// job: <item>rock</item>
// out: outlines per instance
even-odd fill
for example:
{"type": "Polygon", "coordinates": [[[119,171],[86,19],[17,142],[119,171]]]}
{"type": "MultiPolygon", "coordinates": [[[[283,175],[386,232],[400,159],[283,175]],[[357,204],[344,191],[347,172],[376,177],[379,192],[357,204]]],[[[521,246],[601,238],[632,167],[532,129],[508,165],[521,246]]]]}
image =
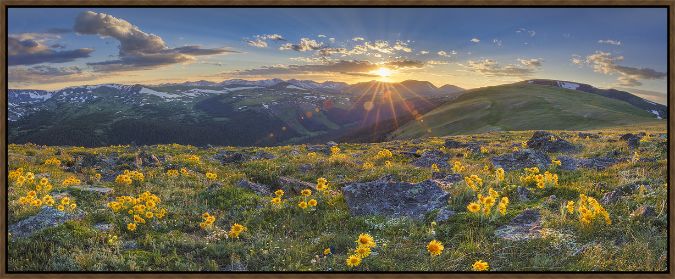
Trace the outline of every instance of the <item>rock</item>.
{"type": "Polygon", "coordinates": [[[421,139],[414,139],[410,142],[413,144],[420,144],[422,142],[421,139]]]}
{"type": "Polygon", "coordinates": [[[432,180],[437,183],[441,186],[450,186],[458,182],[464,181],[463,176],[459,174],[434,173],[432,175],[432,180]]]}
{"type": "Polygon", "coordinates": [[[440,209],[435,219],[436,222],[440,222],[448,220],[448,219],[456,214],[455,212],[447,208],[444,208],[440,209]]]}
{"type": "Polygon", "coordinates": [[[222,164],[233,163],[242,163],[251,160],[251,157],[248,155],[243,153],[231,151],[222,151],[215,155],[214,156],[215,159],[220,161],[222,164]]]}
{"type": "Polygon", "coordinates": [[[125,250],[131,250],[136,249],[138,248],[138,244],[136,241],[132,240],[127,240],[129,241],[124,241],[121,246],[122,249],[125,250]]]}
{"type": "Polygon", "coordinates": [[[420,158],[416,159],[413,163],[414,166],[428,168],[435,164],[440,168],[445,168],[449,167],[448,161],[450,156],[438,150],[431,150],[423,153],[420,158]]]}
{"type": "Polygon", "coordinates": [[[406,156],[406,157],[417,158],[421,156],[422,155],[417,154],[416,151],[401,151],[400,154],[406,156]]]}
{"type": "Polygon", "coordinates": [[[251,182],[245,179],[241,179],[237,184],[237,186],[243,188],[248,189],[254,191],[257,195],[267,196],[271,195],[271,191],[270,186],[263,184],[262,184],[251,182]]]}
{"type": "Polygon", "coordinates": [[[325,144],[329,147],[337,146],[338,145],[337,143],[333,141],[330,141],[325,144]]]}
{"type": "Polygon", "coordinates": [[[391,180],[391,177],[387,177],[374,181],[362,183],[351,183],[342,188],[343,195],[352,215],[381,215],[389,217],[408,217],[419,220],[423,218],[425,214],[431,211],[445,207],[448,203],[449,194],[442,190],[436,182],[429,180],[414,184],[405,182],[396,182],[391,180]]]}
{"type": "Polygon", "coordinates": [[[277,179],[277,183],[282,189],[288,193],[300,194],[301,191],[308,188],[314,191],[317,189],[315,184],[299,180],[291,177],[282,176],[277,179]]]}
{"type": "Polygon", "coordinates": [[[557,201],[557,197],[554,195],[550,195],[550,196],[545,199],[542,204],[544,207],[552,208],[556,208],[558,206],[557,201]]]}
{"type": "Polygon", "coordinates": [[[293,150],[289,152],[289,155],[294,156],[292,157],[299,156],[301,154],[300,151],[296,150],[293,150]]]}
{"type": "Polygon", "coordinates": [[[633,183],[631,184],[625,185],[605,194],[601,199],[600,202],[605,205],[612,204],[618,201],[621,197],[632,194],[633,193],[639,189],[640,185],[633,183]]]}
{"type": "Polygon", "coordinates": [[[532,193],[531,192],[529,189],[523,186],[518,186],[516,189],[518,200],[523,201],[529,201],[530,198],[532,193]]]}
{"type": "Polygon", "coordinates": [[[656,211],[654,207],[645,205],[641,206],[631,213],[631,218],[644,218],[656,216],[656,211]]]}
{"type": "Polygon", "coordinates": [[[451,139],[447,139],[444,144],[445,147],[451,149],[461,148],[465,147],[465,144],[455,140],[451,139]]]}
{"type": "Polygon", "coordinates": [[[8,231],[14,237],[28,237],[47,228],[58,226],[70,220],[80,219],[84,216],[84,212],[79,209],[77,209],[73,212],[60,211],[52,207],[43,206],[38,214],[29,217],[9,226],[8,231]]]}
{"type": "Polygon", "coordinates": [[[93,227],[98,230],[104,232],[110,231],[112,228],[112,224],[104,223],[97,223],[99,224],[95,224],[93,227]]]}
{"type": "Polygon", "coordinates": [[[634,149],[638,148],[640,144],[640,141],[644,135],[644,133],[636,134],[628,133],[621,136],[620,139],[626,141],[629,148],[634,149]]]}
{"type": "Polygon", "coordinates": [[[305,173],[310,171],[314,168],[312,164],[303,164],[299,166],[299,168],[300,172],[305,173]]]}
{"type": "Polygon", "coordinates": [[[541,216],[539,211],[535,209],[526,209],[507,224],[500,227],[495,230],[495,236],[503,239],[515,241],[536,239],[541,237],[541,216]]]}
{"type": "Polygon", "coordinates": [[[596,139],[601,137],[598,134],[582,132],[580,132],[577,134],[579,138],[584,138],[586,139],[591,138],[596,139]]]}
{"type": "Polygon", "coordinates": [[[223,268],[222,269],[221,271],[236,272],[247,272],[248,270],[246,266],[240,262],[235,262],[223,268]]]}
{"type": "Polygon", "coordinates": [[[114,189],[110,188],[102,187],[97,187],[79,186],[72,186],[69,188],[76,189],[82,191],[93,193],[101,195],[108,195],[114,193],[114,189]]]}
{"type": "Polygon", "coordinates": [[[276,158],[276,156],[270,153],[262,151],[260,151],[255,154],[255,155],[251,157],[254,160],[260,160],[267,159],[267,160],[276,158]]]}
{"type": "Polygon", "coordinates": [[[528,149],[529,148],[545,152],[567,152],[576,150],[576,147],[572,144],[558,136],[546,131],[536,131],[533,135],[527,142],[528,149]]]}
{"type": "Polygon", "coordinates": [[[515,152],[494,157],[491,159],[492,163],[495,168],[502,168],[507,171],[520,170],[524,168],[532,167],[536,166],[541,169],[545,169],[549,166],[551,161],[550,157],[546,154],[542,152],[535,150],[528,149],[524,149],[515,152]]]}
{"type": "Polygon", "coordinates": [[[628,159],[606,157],[584,158],[575,158],[570,156],[562,155],[557,158],[561,163],[558,169],[565,170],[575,170],[578,168],[590,168],[598,170],[603,170],[613,165],[624,162],[628,159]]]}
{"type": "Polygon", "coordinates": [[[330,147],[329,147],[325,145],[311,145],[313,146],[308,146],[306,147],[308,152],[313,152],[322,153],[326,155],[330,155],[331,153],[330,147]]]}

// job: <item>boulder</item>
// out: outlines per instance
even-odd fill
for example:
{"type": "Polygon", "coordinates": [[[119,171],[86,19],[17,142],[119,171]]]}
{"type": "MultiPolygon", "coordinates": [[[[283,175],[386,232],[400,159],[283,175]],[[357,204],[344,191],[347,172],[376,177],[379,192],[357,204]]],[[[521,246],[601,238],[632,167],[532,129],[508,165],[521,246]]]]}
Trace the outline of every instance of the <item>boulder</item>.
{"type": "Polygon", "coordinates": [[[582,132],[580,132],[577,134],[579,138],[590,139],[596,139],[601,137],[597,134],[593,133],[582,132]]]}
{"type": "Polygon", "coordinates": [[[449,186],[455,184],[455,183],[464,181],[463,176],[459,174],[448,174],[440,172],[436,172],[432,174],[432,180],[442,186],[449,186]]]}
{"type": "Polygon", "coordinates": [[[535,209],[526,209],[507,224],[497,228],[495,231],[495,236],[503,239],[515,241],[536,239],[541,237],[541,215],[539,211],[535,209]]]}
{"type": "Polygon", "coordinates": [[[262,151],[260,151],[251,157],[251,159],[256,160],[260,160],[267,159],[267,160],[276,158],[276,156],[270,153],[262,151]]]}
{"type": "Polygon", "coordinates": [[[523,186],[518,186],[516,189],[517,196],[519,201],[529,201],[530,198],[532,194],[531,190],[523,186]]]}
{"type": "Polygon", "coordinates": [[[626,141],[629,148],[634,149],[638,148],[640,144],[640,141],[645,134],[644,133],[636,134],[628,133],[621,136],[620,139],[626,141]]]}
{"type": "Polygon", "coordinates": [[[633,193],[639,189],[640,185],[639,185],[635,183],[631,183],[618,188],[612,191],[605,194],[600,200],[600,202],[607,205],[608,204],[612,204],[618,201],[621,197],[632,194],[633,193]]]}
{"type": "Polygon", "coordinates": [[[448,220],[448,219],[456,214],[455,211],[453,211],[447,208],[443,208],[441,209],[440,209],[435,219],[436,222],[440,222],[448,220]]]}
{"type": "Polygon", "coordinates": [[[251,160],[251,156],[248,155],[243,153],[232,151],[222,151],[213,156],[215,159],[219,161],[223,164],[232,163],[242,163],[251,160]]]}
{"type": "Polygon", "coordinates": [[[287,193],[300,194],[301,191],[308,188],[314,191],[317,189],[315,184],[299,180],[291,177],[282,176],[277,179],[277,184],[287,193]]]}
{"type": "Polygon", "coordinates": [[[9,226],[7,231],[14,237],[28,237],[47,228],[58,226],[70,220],[80,219],[84,216],[84,212],[79,209],[77,209],[73,212],[60,211],[52,207],[43,206],[38,214],[29,217],[9,226]]]}
{"type": "Polygon", "coordinates": [[[546,131],[536,131],[533,135],[527,142],[527,147],[531,149],[538,150],[544,152],[567,152],[574,151],[578,148],[572,144],[558,136],[546,131]]]}
{"type": "Polygon", "coordinates": [[[607,157],[583,158],[575,158],[570,156],[562,155],[557,158],[561,163],[558,169],[567,170],[575,170],[579,168],[590,168],[598,170],[603,170],[613,165],[624,162],[628,159],[607,157]]]}
{"type": "Polygon", "coordinates": [[[392,181],[392,177],[385,177],[385,178],[369,182],[361,183],[351,183],[342,188],[343,195],[352,215],[380,215],[390,217],[409,217],[418,220],[424,218],[425,214],[431,211],[445,207],[448,203],[449,194],[441,189],[437,183],[431,180],[427,180],[416,184],[404,182],[400,182],[392,181]]]}
{"type": "Polygon", "coordinates": [[[630,216],[633,218],[645,218],[652,217],[657,215],[655,208],[651,206],[643,205],[632,212],[630,216]]]}
{"type": "Polygon", "coordinates": [[[445,147],[451,149],[461,148],[465,147],[466,144],[452,139],[447,139],[444,144],[445,147]]]}
{"type": "Polygon", "coordinates": [[[551,161],[550,157],[546,154],[542,152],[535,150],[528,149],[524,149],[515,152],[506,154],[499,156],[494,157],[491,159],[492,163],[495,168],[502,168],[507,171],[520,170],[524,168],[532,167],[536,166],[541,169],[545,169],[549,167],[551,161]]]}
{"type": "Polygon", "coordinates": [[[430,150],[425,152],[418,158],[413,162],[413,166],[422,167],[428,168],[435,164],[440,168],[445,168],[449,167],[448,161],[450,157],[442,152],[438,150],[430,150]]]}
{"type": "Polygon", "coordinates": [[[268,196],[272,194],[272,192],[270,188],[270,186],[263,184],[256,183],[249,181],[245,179],[241,179],[237,184],[237,186],[243,188],[251,190],[255,192],[256,194],[264,196],[268,196]]]}
{"type": "Polygon", "coordinates": [[[331,153],[330,146],[324,145],[312,145],[306,147],[307,151],[310,152],[322,153],[326,155],[330,155],[331,153]]]}

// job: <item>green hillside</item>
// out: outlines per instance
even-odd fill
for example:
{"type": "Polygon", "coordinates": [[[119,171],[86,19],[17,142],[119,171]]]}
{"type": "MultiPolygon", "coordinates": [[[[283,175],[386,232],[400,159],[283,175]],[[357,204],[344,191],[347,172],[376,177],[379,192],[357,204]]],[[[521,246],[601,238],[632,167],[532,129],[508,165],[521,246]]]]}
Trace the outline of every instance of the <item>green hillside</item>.
{"type": "Polygon", "coordinates": [[[408,122],[389,136],[395,139],[479,133],[493,131],[550,129],[559,130],[581,130],[657,121],[652,114],[622,101],[573,90],[530,84],[510,84],[476,89],[468,91],[454,100],[427,113],[415,121],[408,122]]]}

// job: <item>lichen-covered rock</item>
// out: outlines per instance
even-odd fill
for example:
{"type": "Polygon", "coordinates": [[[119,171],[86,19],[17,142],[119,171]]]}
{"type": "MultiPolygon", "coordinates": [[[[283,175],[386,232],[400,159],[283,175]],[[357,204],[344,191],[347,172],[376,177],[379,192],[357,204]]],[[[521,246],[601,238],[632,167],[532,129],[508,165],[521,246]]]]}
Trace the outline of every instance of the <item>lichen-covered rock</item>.
{"type": "Polygon", "coordinates": [[[78,209],[72,212],[60,211],[52,207],[44,206],[38,214],[29,217],[9,226],[8,229],[9,233],[14,237],[28,237],[47,228],[58,226],[70,220],[80,219],[84,216],[84,212],[78,209]]]}
{"type": "Polygon", "coordinates": [[[539,211],[535,209],[526,209],[507,224],[500,227],[495,230],[495,236],[503,239],[515,241],[536,239],[542,237],[541,232],[541,215],[539,211]]]}
{"type": "Polygon", "coordinates": [[[531,149],[538,150],[544,152],[565,152],[574,151],[578,148],[572,144],[558,136],[546,131],[536,131],[533,135],[527,142],[527,147],[531,149]]]}
{"type": "Polygon", "coordinates": [[[612,204],[616,202],[622,197],[631,194],[639,189],[640,185],[639,185],[635,183],[631,183],[618,188],[612,191],[607,193],[601,198],[600,202],[607,205],[608,204],[612,204]]]}
{"type": "Polygon", "coordinates": [[[440,168],[445,168],[449,167],[448,161],[450,156],[438,150],[431,150],[423,153],[420,158],[416,159],[413,163],[415,166],[428,168],[435,164],[440,168]]]}
{"type": "Polygon", "coordinates": [[[550,157],[546,154],[542,152],[535,150],[527,149],[523,149],[515,152],[494,157],[491,159],[492,163],[495,168],[502,168],[507,171],[520,170],[524,168],[532,167],[536,166],[541,169],[545,169],[549,167],[551,161],[550,157]]]}
{"type": "Polygon", "coordinates": [[[271,190],[269,185],[261,184],[252,182],[245,179],[241,179],[237,184],[237,186],[243,188],[248,189],[254,191],[257,195],[267,196],[271,195],[271,190]]]}
{"type": "Polygon", "coordinates": [[[213,156],[215,159],[220,161],[222,164],[233,163],[242,163],[248,161],[252,159],[249,155],[243,153],[232,151],[222,151],[213,156]]]}
{"type": "Polygon", "coordinates": [[[631,217],[634,218],[645,218],[652,217],[657,215],[655,208],[652,206],[643,205],[641,206],[631,213],[631,217]]]}
{"type": "Polygon", "coordinates": [[[442,222],[448,220],[448,219],[456,214],[455,211],[453,211],[447,208],[443,208],[441,209],[440,209],[435,219],[436,222],[442,222]]]}
{"type": "Polygon", "coordinates": [[[516,193],[519,201],[529,201],[530,197],[531,197],[532,193],[529,189],[523,186],[518,186],[516,189],[516,193]]]}
{"type": "Polygon", "coordinates": [[[588,158],[575,158],[570,156],[562,155],[557,158],[561,163],[558,169],[565,170],[575,170],[579,168],[586,168],[599,170],[603,170],[616,164],[627,161],[627,159],[623,158],[602,157],[588,158]]]}
{"type": "Polygon", "coordinates": [[[620,139],[626,141],[629,148],[634,149],[638,148],[640,144],[640,141],[645,134],[644,133],[636,134],[628,133],[621,136],[620,139]]]}
{"type": "Polygon", "coordinates": [[[448,202],[449,194],[441,189],[437,183],[431,180],[427,180],[416,184],[404,182],[396,182],[389,178],[369,182],[349,184],[342,189],[343,195],[352,215],[381,215],[389,217],[409,217],[415,219],[422,219],[426,213],[447,206],[448,202]]]}

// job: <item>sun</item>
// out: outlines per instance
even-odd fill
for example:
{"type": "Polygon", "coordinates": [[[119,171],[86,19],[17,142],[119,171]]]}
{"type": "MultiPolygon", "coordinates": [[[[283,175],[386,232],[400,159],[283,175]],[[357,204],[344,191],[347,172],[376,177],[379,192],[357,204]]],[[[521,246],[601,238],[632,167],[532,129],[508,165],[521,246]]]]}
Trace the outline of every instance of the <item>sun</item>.
{"type": "Polygon", "coordinates": [[[376,70],[375,71],[376,74],[381,77],[385,78],[391,76],[392,72],[390,69],[383,67],[381,67],[376,70]]]}

